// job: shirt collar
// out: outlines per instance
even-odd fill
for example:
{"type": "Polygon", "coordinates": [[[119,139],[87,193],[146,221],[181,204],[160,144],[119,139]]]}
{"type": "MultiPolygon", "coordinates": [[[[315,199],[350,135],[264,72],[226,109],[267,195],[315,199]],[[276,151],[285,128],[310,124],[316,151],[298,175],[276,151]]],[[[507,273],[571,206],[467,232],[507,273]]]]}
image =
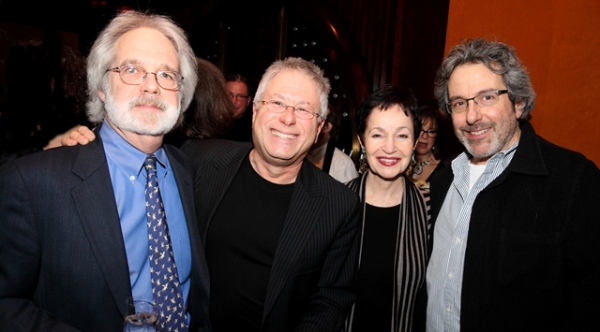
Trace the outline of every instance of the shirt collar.
{"type": "MultiPolygon", "coordinates": [[[[127,174],[134,174],[138,176],[143,167],[143,164],[147,156],[147,154],[137,149],[129,143],[121,136],[104,119],[104,122],[100,129],[99,134],[102,140],[106,154],[117,166],[127,174]]],[[[167,157],[164,148],[161,146],[158,150],[153,153],[156,156],[157,160],[164,168],[168,167],[167,157]]]]}

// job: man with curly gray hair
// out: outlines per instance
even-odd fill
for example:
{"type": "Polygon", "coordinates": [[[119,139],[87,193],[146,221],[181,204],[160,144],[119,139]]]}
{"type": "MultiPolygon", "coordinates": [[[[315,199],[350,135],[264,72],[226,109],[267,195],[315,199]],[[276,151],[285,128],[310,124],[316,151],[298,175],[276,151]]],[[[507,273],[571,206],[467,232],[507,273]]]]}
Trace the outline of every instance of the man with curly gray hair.
{"type": "Polygon", "coordinates": [[[427,273],[428,306],[427,311],[427,331],[589,331],[597,329],[596,315],[600,310],[597,298],[600,294],[600,222],[596,208],[600,198],[600,171],[593,162],[578,153],[556,146],[537,136],[529,121],[535,98],[529,75],[512,47],[504,43],[479,38],[465,41],[452,49],[438,70],[435,82],[435,94],[440,107],[451,117],[455,134],[467,150],[431,178],[431,213],[435,223],[433,247],[427,273]]]}
{"type": "Polygon", "coordinates": [[[10,162],[0,169],[0,269],[0,331],[44,330],[122,331],[125,321],[137,325],[147,322],[159,331],[211,331],[208,315],[208,272],[197,225],[193,199],[192,163],[181,151],[163,143],[164,135],[177,124],[192,98],[197,80],[195,58],[184,31],[167,17],[128,10],[117,15],[100,34],[88,56],[89,119],[95,123],[98,139],[82,146],[56,148],[10,162]],[[136,316],[128,308],[128,300],[145,300],[156,303],[156,315],[136,316]]]}

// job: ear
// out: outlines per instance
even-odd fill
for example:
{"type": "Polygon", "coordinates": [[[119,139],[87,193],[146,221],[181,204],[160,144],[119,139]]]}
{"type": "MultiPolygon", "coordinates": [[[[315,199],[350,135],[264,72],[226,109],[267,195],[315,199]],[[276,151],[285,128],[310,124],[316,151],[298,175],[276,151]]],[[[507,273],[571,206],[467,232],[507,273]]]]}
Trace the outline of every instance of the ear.
{"type": "Polygon", "coordinates": [[[246,106],[247,108],[250,104],[252,100],[252,96],[248,96],[246,104],[246,106]]]}
{"type": "Polygon", "coordinates": [[[325,125],[323,125],[323,127],[322,132],[324,133],[328,133],[332,130],[333,124],[324,120],[325,125]]]}
{"type": "Polygon", "coordinates": [[[318,124],[318,127],[317,132],[315,138],[313,142],[313,144],[316,143],[319,137],[321,130],[323,130],[323,128],[326,122],[325,119],[318,124]]]}
{"type": "Polygon", "coordinates": [[[515,113],[517,120],[520,119],[524,111],[525,103],[524,101],[520,101],[515,104],[515,113]]]}
{"type": "Polygon", "coordinates": [[[361,140],[360,135],[357,135],[358,141],[360,145],[361,148],[364,149],[364,146],[361,140]]]}
{"type": "Polygon", "coordinates": [[[256,103],[253,103],[252,112],[252,128],[254,127],[254,123],[257,111],[257,108],[256,103]]]}
{"type": "Polygon", "coordinates": [[[98,96],[103,103],[105,102],[106,98],[106,96],[104,92],[100,90],[97,90],[97,92],[98,96]]]}

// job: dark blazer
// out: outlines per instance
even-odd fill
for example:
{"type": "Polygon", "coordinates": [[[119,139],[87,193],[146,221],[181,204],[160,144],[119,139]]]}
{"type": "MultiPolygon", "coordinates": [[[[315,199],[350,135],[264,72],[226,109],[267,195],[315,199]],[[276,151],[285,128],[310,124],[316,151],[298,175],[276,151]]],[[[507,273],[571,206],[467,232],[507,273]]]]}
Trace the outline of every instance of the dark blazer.
{"type": "MultiPolygon", "coordinates": [[[[473,205],[465,256],[461,314],[461,331],[587,331],[598,330],[597,316],[600,311],[600,221],[598,210],[600,199],[600,172],[596,166],[582,155],[554,145],[537,136],[529,122],[520,123],[522,133],[515,155],[507,168],[478,195],[473,205]]],[[[445,167],[434,175],[431,182],[432,218],[436,220],[448,189],[453,180],[452,167],[445,167]]]]}
{"type": "MultiPolygon", "coordinates": [[[[108,167],[100,137],[84,146],[63,147],[27,156],[8,163],[0,171],[0,275],[0,331],[6,331],[122,331],[126,307],[125,301],[131,294],[128,264],[108,167]]],[[[178,149],[165,145],[182,200],[192,244],[192,271],[188,310],[192,316],[192,330],[209,331],[208,310],[208,274],[194,212],[191,163],[178,149]]]]}
{"type": "MultiPolygon", "coordinates": [[[[357,231],[360,206],[358,196],[309,162],[304,162],[296,181],[289,209],[276,251],[266,294],[262,323],[262,331],[339,331],[351,304],[355,299],[355,281],[357,261],[357,231]]],[[[196,172],[195,185],[196,205],[203,241],[218,206],[246,156],[252,147],[252,143],[243,143],[224,140],[189,140],[182,148],[193,160],[196,172]]]]}

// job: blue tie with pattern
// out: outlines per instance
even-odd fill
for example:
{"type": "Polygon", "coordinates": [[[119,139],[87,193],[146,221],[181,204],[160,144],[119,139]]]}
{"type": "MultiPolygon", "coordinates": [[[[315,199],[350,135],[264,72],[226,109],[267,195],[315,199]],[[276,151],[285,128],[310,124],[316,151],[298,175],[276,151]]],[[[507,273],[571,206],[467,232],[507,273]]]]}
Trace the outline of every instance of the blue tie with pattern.
{"type": "Polygon", "coordinates": [[[159,316],[157,326],[157,331],[188,331],[187,315],[184,307],[181,287],[175,262],[163,204],[158,184],[156,165],[157,158],[153,155],[149,155],[144,162],[144,167],[147,173],[147,183],[145,191],[147,218],[149,254],[152,288],[154,298],[159,316]]]}

